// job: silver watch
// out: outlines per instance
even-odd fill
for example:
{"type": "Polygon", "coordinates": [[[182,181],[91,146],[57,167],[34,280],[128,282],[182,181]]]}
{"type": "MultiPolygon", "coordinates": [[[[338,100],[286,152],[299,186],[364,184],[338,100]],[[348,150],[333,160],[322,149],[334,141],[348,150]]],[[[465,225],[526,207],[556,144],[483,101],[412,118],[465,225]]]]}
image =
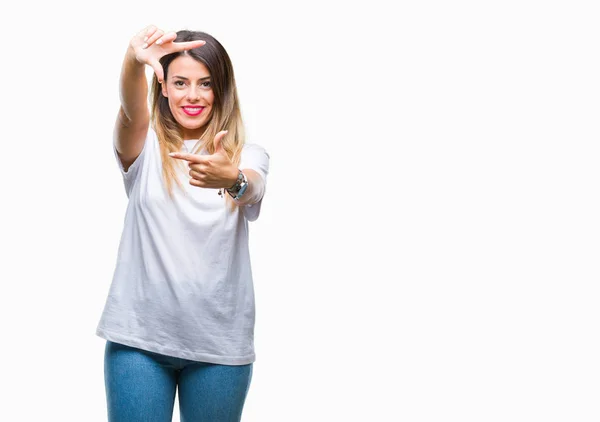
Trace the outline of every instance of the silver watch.
{"type": "Polygon", "coordinates": [[[248,186],[248,181],[244,173],[240,170],[238,170],[238,177],[236,181],[232,187],[225,190],[236,200],[239,200],[245,192],[248,186]]]}

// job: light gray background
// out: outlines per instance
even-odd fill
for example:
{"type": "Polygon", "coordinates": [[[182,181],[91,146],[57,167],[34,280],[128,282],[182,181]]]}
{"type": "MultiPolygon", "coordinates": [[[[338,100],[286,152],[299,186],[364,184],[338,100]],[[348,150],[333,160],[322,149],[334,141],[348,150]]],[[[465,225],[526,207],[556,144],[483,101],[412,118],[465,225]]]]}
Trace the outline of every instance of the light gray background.
{"type": "Polygon", "coordinates": [[[271,154],[271,173],[261,218],[250,227],[257,305],[255,373],[244,413],[244,422],[371,421],[434,422],[599,421],[599,375],[598,304],[599,202],[598,193],[599,37],[598,12],[593,1],[432,1],[386,2],[308,1],[298,2],[57,2],[13,2],[0,16],[2,40],[2,182],[0,328],[3,335],[0,420],[104,421],[103,341],[94,335],[111,279],[127,201],[111,148],[112,127],[118,106],[118,74],[129,37],[151,22],[167,30],[185,28],[209,31],[227,47],[235,67],[243,113],[251,141],[263,145],[271,154]]]}

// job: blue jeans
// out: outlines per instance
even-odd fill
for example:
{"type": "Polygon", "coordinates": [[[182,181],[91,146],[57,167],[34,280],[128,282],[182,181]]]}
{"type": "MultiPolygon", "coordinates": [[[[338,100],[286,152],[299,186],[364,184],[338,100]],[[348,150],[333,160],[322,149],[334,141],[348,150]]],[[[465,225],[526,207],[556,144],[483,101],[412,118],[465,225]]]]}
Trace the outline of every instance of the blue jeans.
{"type": "Polygon", "coordinates": [[[194,361],[167,356],[112,342],[107,341],[105,352],[104,369],[108,416],[109,422],[171,422],[177,387],[178,391],[180,418],[181,422],[239,422],[252,377],[253,364],[233,366],[194,361]]]}

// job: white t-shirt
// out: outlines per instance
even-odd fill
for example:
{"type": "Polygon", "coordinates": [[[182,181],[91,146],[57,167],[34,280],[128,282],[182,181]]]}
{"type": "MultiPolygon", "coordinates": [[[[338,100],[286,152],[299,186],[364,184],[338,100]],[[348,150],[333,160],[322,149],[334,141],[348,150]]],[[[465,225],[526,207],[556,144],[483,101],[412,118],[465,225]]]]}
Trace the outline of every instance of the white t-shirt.
{"type": "MultiPolygon", "coordinates": [[[[150,128],[141,154],[125,173],[117,156],[129,202],[127,207],[115,271],[106,302],[96,333],[100,338],[162,354],[191,360],[230,365],[241,365],[255,362],[254,339],[255,305],[248,237],[248,222],[258,218],[262,201],[249,206],[231,208],[224,198],[219,196],[216,189],[201,188],[190,185],[187,172],[179,172],[184,191],[174,184],[173,188],[174,198],[169,197],[163,182],[162,164],[156,132],[150,128]]],[[[256,170],[266,182],[269,166],[269,156],[263,148],[255,144],[244,144],[239,168],[256,170]]],[[[183,152],[190,151],[195,141],[185,141],[183,152]]]]}

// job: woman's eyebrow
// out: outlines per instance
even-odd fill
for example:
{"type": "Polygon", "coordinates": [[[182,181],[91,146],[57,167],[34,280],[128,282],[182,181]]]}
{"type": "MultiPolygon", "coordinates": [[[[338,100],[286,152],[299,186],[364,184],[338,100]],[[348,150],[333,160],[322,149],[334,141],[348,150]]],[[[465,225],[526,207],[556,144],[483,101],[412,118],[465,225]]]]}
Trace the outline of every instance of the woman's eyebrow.
{"type": "MultiPolygon", "coordinates": [[[[174,74],[173,79],[181,79],[186,81],[190,80],[187,78],[182,76],[176,75],[175,76],[174,74]]],[[[206,80],[211,78],[210,76],[206,76],[199,79],[200,81],[206,80]]]]}

